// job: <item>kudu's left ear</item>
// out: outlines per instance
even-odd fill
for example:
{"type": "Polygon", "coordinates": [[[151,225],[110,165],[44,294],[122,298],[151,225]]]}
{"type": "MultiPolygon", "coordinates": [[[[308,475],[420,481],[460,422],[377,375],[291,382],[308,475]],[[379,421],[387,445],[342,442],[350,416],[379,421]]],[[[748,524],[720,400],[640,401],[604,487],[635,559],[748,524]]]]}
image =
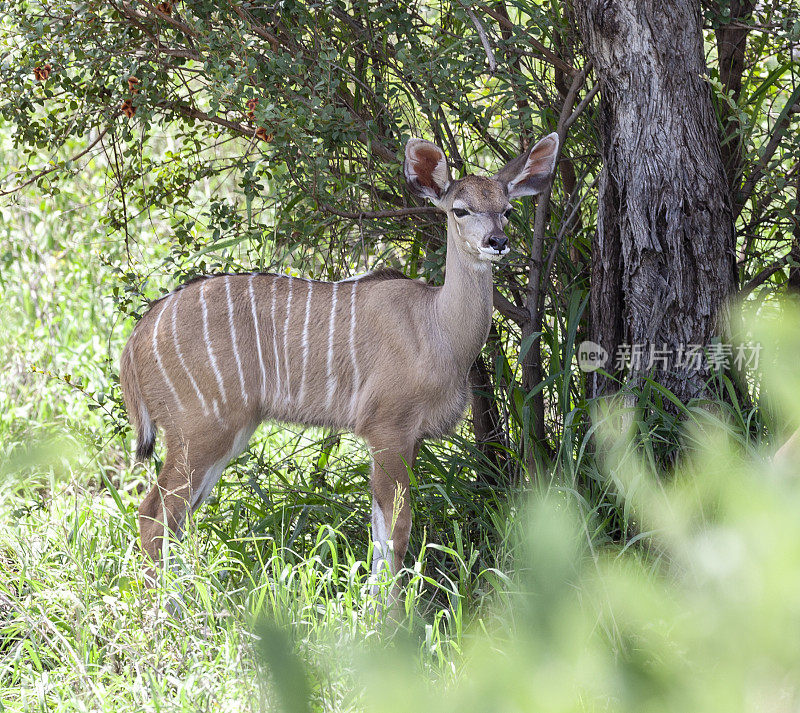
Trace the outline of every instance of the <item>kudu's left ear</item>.
{"type": "Polygon", "coordinates": [[[542,191],[553,174],[559,147],[558,133],[551,133],[529,148],[526,152],[507,163],[493,178],[506,184],[509,199],[536,194],[542,191]]]}
{"type": "Polygon", "coordinates": [[[442,199],[451,181],[445,153],[436,145],[426,140],[411,138],[406,145],[405,152],[404,173],[410,189],[418,197],[427,198],[436,204],[442,199]]]}

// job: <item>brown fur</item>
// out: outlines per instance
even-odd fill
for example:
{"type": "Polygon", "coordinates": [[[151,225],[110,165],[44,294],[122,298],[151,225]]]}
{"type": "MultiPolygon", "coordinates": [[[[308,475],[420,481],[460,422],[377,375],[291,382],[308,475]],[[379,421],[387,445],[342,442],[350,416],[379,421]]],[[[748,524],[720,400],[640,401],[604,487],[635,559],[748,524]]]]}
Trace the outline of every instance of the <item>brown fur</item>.
{"type": "Polygon", "coordinates": [[[441,195],[441,189],[436,184],[433,178],[433,173],[440,160],[440,154],[431,148],[422,146],[418,149],[416,157],[419,163],[419,184],[434,191],[437,195],[441,195]]]}
{"type": "Polygon", "coordinates": [[[484,212],[502,214],[508,205],[508,198],[503,186],[491,178],[470,175],[453,183],[447,197],[453,200],[463,200],[474,213],[484,212]]]}

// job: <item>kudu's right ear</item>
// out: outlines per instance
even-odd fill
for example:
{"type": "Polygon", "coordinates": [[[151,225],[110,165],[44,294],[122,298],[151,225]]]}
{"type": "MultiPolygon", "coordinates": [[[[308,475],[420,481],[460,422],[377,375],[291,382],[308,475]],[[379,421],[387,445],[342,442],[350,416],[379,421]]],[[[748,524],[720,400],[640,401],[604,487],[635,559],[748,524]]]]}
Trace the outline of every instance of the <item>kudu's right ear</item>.
{"type": "Polygon", "coordinates": [[[450,185],[451,180],[446,157],[441,148],[426,140],[412,138],[406,144],[405,153],[404,172],[409,188],[416,196],[431,200],[434,204],[438,204],[450,185]]]}

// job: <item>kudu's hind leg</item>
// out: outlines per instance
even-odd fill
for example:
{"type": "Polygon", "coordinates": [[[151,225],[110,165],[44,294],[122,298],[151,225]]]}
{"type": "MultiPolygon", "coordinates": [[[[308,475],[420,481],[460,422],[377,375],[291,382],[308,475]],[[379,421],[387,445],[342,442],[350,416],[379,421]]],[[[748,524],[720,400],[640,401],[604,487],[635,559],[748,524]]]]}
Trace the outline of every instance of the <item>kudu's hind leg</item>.
{"type": "Polygon", "coordinates": [[[374,595],[378,588],[377,580],[388,564],[392,575],[396,574],[402,567],[408,544],[411,525],[411,514],[408,469],[413,466],[417,450],[415,439],[376,437],[368,439],[373,458],[371,477],[371,488],[373,497],[372,514],[373,559],[372,566],[373,584],[372,589],[374,595]]]}
{"type": "MultiPolygon", "coordinates": [[[[165,536],[177,534],[184,520],[190,497],[190,487],[188,473],[185,467],[185,458],[178,443],[168,442],[165,458],[156,483],[147,494],[138,510],[140,534],[142,549],[153,565],[160,561],[165,536]]],[[[152,575],[152,570],[147,571],[152,575]]]]}
{"type": "Polygon", "coordinates": [[[139,509],[139,522],[142,548],[155,565],[160,561],[165,538],[180,537],[187,515],[196,509],[208,495],[228,462],[246,447],[246,439],[242,445],[230,434],[210,435],[192,440],[168,439],[165,459],[156,483],[146,496],[139,509]],[[234,446],[240,447],[238,452],[234,452],[234,446]]]}

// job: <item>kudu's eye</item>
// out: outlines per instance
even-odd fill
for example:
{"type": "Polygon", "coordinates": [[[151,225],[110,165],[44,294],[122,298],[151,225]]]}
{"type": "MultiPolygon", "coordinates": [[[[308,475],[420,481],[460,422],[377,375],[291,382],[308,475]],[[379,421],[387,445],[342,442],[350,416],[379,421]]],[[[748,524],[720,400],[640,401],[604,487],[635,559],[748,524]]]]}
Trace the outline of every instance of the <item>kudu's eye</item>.
{"type": "Polygon", "coordinates": [[[455,216],[460,217],[464,217],[469,214],[469,211],[465,209],[457,208],[459,209],[453,209],[453,212],[455,216]]]}

